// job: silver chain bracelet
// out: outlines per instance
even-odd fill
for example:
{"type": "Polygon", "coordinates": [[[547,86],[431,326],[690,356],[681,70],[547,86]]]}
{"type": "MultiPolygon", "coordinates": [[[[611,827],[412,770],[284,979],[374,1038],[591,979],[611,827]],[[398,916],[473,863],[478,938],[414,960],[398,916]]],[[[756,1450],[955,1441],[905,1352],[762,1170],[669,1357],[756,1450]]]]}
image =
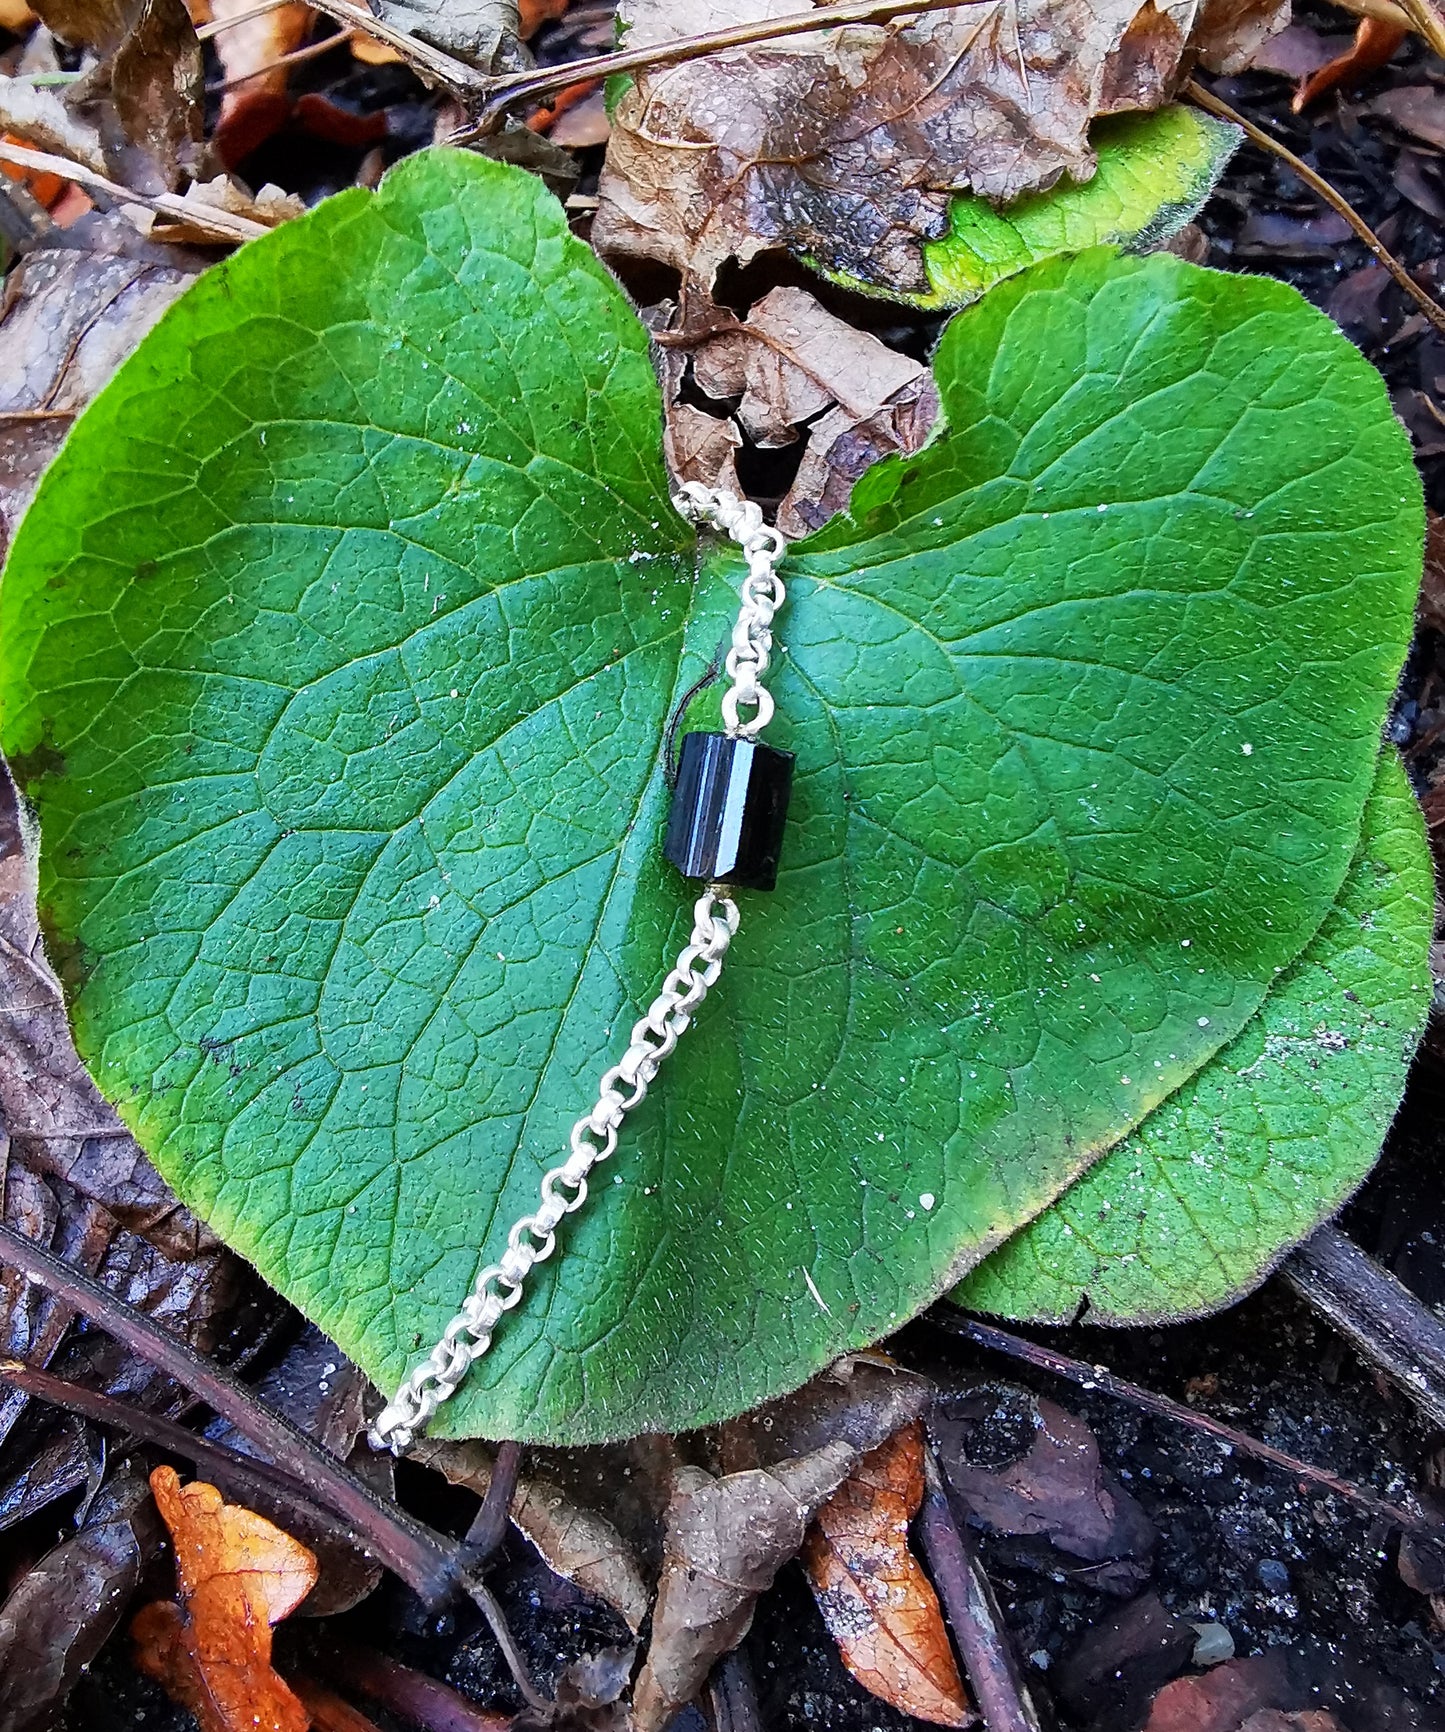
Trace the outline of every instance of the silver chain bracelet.
{"type": "Polygon", "coordinates": [[[775,568],[787,545],[780,534],[765,524],[757,504],[687,482],[673,502],[690,521],[715,525],[741,546],[749,562],[725,668],[730,683],[721,703],[725,734],[689,734],[684,738],[664,852],[686,876],[708,880],[695,905],[691,937],[646,1013],[635,1023],[625,1055],[602,1075],[595,1105],[571,1127],[569,1157],[541,1179],[539,1208],[512,1224],[501,1260],[483,1267],[466,1299],[426,1358],[410,1372],[368,1431],[372,1446],[402,1454],[461,1384],[474,1361],[487,1352],[504,1313],[520,1303],[531,1267],[553,1255],[559,1225],[587,1201],[590,1171],[615,1151],[623,1118],[639,1104],[719,975],[740,918],[729,887],[772,888],[791,783],[792,757],[755,741],[774,713],[773,698],[760,682],[770,663],[773,618],[786,596],[775,568]]]}

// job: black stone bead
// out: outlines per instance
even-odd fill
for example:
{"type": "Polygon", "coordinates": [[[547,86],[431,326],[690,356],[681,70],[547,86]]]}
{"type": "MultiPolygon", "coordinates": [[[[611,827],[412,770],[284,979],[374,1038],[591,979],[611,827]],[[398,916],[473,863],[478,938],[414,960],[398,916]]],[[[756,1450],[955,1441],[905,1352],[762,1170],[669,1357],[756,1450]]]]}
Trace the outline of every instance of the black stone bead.
{"type": "Polygon", "coordinates": [[[795,756],[748,739],[716,733],[688,733],[684,738],[663,852],[684,876],[746,888],[770,890],[775,886],[795,756]]]}

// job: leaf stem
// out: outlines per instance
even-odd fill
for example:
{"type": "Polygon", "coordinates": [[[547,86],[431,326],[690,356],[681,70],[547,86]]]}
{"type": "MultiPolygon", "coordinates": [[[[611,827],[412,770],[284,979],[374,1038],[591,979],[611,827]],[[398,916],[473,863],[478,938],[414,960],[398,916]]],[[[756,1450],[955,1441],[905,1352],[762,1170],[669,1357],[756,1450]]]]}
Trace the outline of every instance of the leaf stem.
{"type": "Polygon", "coordinates": [[[1400,6],[1407,16],[1411,26],[1424,40],[1436,55],[1445,57],[1445,20],[1430,0],[1400,0],[1400,6]]]}
{"type": "Polygon", "coordinates": [[[1388,1501],[1325,1469],[1316,1467],[1169,1398],[1154,1393],[1113,1374],[1102,1365],[1088,1364],[941,1305],[928,1312],[928,1321],[987,1350],[1000,1353],[1089,1389],[1097,1389],[1116,1399],[1216,1438],[1241,1454],[1265,1461],[1352,1503],[1373,1517],[1410,1532],[1438,1532],[1439,1525],[1403,1506],[1388,1501]]]}
{"type": "Polygon", "coordinates": [[[71,159],[21,146],[0,137],[0,160],[18,167],[53,174],[100,193],[122,205],[140,206],[200,229],[207,229],[220,242],[235,245],[271,232],[265,225],[221,209],[169,193],[151,196],[136,192],[71,159]]]}
{"type": "Polygon", "coordinates": [[[1297,176],[1345,220],[1378,261],[1417,305],[1438,332],[1445,334],[1445,310],[1414,279],[1403,264],[1394,257],[1341,193],[1291,150],[1195,80],[1190,78],[1183,87],[1182,94],[1205,111],[1239,126],[1254,143],[1286,163],[1297,176]]]}
{"type": "Polygon", "coordinates": [[[247,72],[205,85],[206,95],[222,94],[243,87],[250,82],[279,70],[323,56],[350,43],[356,33],[353,29],[344,29],[339,32],[304,45],[281,55],[247,72]]]}
{"type": "Polygon", "coordinates": [[[261,0],[256,4],[238,13],[222,18],[214,19],[197,27],[196,34],[199,41],[205,41],[295,3],[295,0],[261,0]]]}

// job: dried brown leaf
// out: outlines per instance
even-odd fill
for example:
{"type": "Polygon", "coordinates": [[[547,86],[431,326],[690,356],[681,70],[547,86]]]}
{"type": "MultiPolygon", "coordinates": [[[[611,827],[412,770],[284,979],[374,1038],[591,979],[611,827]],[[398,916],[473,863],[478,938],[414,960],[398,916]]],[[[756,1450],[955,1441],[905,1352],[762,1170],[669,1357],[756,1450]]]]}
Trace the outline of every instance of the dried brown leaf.
{"type": "Polygon", "coordinates": [[[141,5],[110,63],[110,91],[118,117],[135,159],[123,179],[141,192],[173,191],[198,163],[204,121],[202,51],[183,0],[141,0],[141,5]]]}
{"type": "Polygon", "coordinates": [[[871,1692],[904,1713],[947,1726],[967,1726],[972,1717],[936,1595],[908,1544],[908,1525],[921,1506],[924,1489],[924,1438],[921,1423],[914,1422],[864,1458],[823,1506],[808,1534],[802,1557],[818,1606],[848,1669],[871,1692]]]}
{"type": "Polygon", "coordinates": [[[1369,103],[1364,112],[1386,118],[1397,128],[1420,139],[1438,149],[1445,149],[1445,95],[1430,85],[1412,85],[1389,90],[1369,103]]]}
{"type": "MultiPolygon", "coordinates": [[[[555,1573],[614,1608],[634,1632],[641,1626],[651,1597],[634,1552],[613,1523],[595,1509],[578,1502],[567,1490],[544,1472],[519,1475],[509,1512],[510,1518],[555,1573]]],[[[493,1456],[483,1444],[422,1439],[412,1452],[412,1459],[440,1471],[452,1484],[463,1485],[484,1497],[490,1480],[493,1456]]],[[[544,1464],[547,1452],[535,1452],[544,1464]]]]}
{"type": "MultiPolygon", "coordinates": [[[[675,267],[686,279],[710,290],[722,262],[783,245],[870,284],[925,290],[920,242],[946,232],[951,195],[968,190],[997,201],[1095,172],[1087,131],[1095,115],[1160,105],[1177,85],[1191,29],[1208,20],[1206,53],[1228,56],[1287,21],[1289,0],[1063,0],[978,0],[897,26],[854,26],[721,53],[687,64],[642,73],[617,108],[591,239],[604,255],[645,257],[675,267]]],[[[751,22],[796,10],[792,0],[628,0],[628,44],[643,45],[724,25],[751,22]]]]}
{"type": "Polygon", "coordinates": [[[199,1481],[183,1486],[173,1468],[161,1467],[151,1475],[151,1489],[174,1542],[181,1603],[157,1602],[143,1609],[132,1623],[136,1665],[195,1715],[202,1732],[308,1732],[309,1718],[300,1701],[271,1665],[272,1626],[294,1611],[317,1581],[316,1558],[288,1534],[245,1507],[224,1502],[218,1489],[199,1481]]]}
{"type": "Polygon", "coordinates": [[[1204,67],[1215,74],[1234,74],[1246,70],[1270,38],[1289,25],[1291,14],[1291,0],[1202,0],[1192,37],[1192,46],[1204,67]]]}
{"type": "Polygon", "coordinates": [[[940,1461],[952,1489],[985,1531],[1047,1541],[1051,1547],[1090,1564],[1089,1585],[1112,1592],[1131,1593],[1145,1581],[1157,1533],[1137,1501],[1102,1468],[1097,1440],[1086,1423],[1049,1400],[1008,1385],[991,1385],[941,1404],[929,1421],[940,1461]]]}
{"type": "Polygon", "coordinates": [[[379,0],[378,13],[389,26],[406,32],[484,72],[500,72],[517,69],[524,58],[518,46],[520,34],[519,0],[379,0]]]}
{"type": "Polygon", "coordinates": [[[691,351],[672,347],[665,372],[668,454],[676,477],[713,486],[736,486],[733,454],[745,436],[763,449],[806,442],[796,476],[778,510],[778,525],[786,535],[804,535],[844,507],[858,474],[885,455],[918,450],[937,416],[938,398],[928,369],[826,311],[810,293],[798,287],[779,287],[756,302],[745,323],[719,311],[691,351]],[[720,405],[717,417],[682,399],[685,354],[691,361],[693,386],[720,405]]]}
{"type": "Polygon", "coordinates": [[[119,1621],[160,1536],[147,1483],[136,1469],[126,1466],[100,1491],[78,1531],[54,1548],[20,1579],[0,1612],[0,1678],[5,1681],[0,1707],[0,1732],[15,1732],[45,1720],[46,1711],[60,1705],[81,1671],[94,1658],[119,1621]]]}
{"type": "Polygon", "coordinates": [[[1260,1710],[1275,1709],[1291,1712],[1300,1706],[1297,1688],[1291,1680],[1285,1655],[1276,1651],[1263,1656],[1221,1664],[1201,1676],[1179,1678],[1166,1685],[1154,1699],[1144,1732],[1236,1732],[1260,1710]]]}
{"type": "Polygon", "coordinates": [[[715,1661],[738,1645],[751,1623],[757,1597],[770,1586],[778,1570],[799,1551],[809,1520],[855,1464],[858,1453],[845,1442],[836,1440],[805,1456],[764,1469],[749,1469],[716,1479],[700,1467],[682,1467],[677,1474],[669,1510],[663,1565],[647,1658],[633,1695],[637,1732],[658,1732],[678,1709],[697,1693],[715,1661]]]}

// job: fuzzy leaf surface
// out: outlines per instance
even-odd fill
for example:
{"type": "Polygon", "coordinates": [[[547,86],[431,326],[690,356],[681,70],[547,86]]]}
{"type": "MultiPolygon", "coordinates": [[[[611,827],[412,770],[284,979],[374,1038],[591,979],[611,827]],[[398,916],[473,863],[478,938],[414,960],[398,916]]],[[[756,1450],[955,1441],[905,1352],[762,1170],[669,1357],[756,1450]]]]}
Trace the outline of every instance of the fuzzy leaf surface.
{"type": "Polygon", "coordinates": [[[1337,1211],[1372,1167],[1399,1101],[1430,1002],[1429,950],[1434,904],[1432,871],[1420,813],[1393,750],[1382,755],[1357,854],[1335,905],[1311,942],[1235,1040],[1052,1205],[965,1279],[953,1297],[971,1309],[1042,1321],[1069,1321],[1086,1301],[1092,1322],[1138,1324],[1198,1315],[1223,1305],[1258,1283],[1283,1253],[1337,1211]]]}
{"type": "MultiPolygon", "coordinates": [[[[242,250],[181,298],[78,425],[22,527],[0,595],[0,736],[41,816],[43,920],[68,982],[79,1050],[178,1192],[387,1389],[437,1337],[483,1261],[493,1260],[688,931],[692,892],[660,857],[666,730],[730,629],[740,562],[696,543],[668,503],[645,332],[618,290],[527,175],[458,153],[428,152],[242,250]]],[[[780,888],[746,903],[730,965],[562,1240],[434,1430],[577,1442],[714,1422],[780,1392],[919,1309],[1041,1210],[1235,1036],[1326,916],[1355,849],[1383,714],[1408,639],[1422,528],[1418,483],[1377,373],[1287,286],[1096,251],[1016,277],[952,323],[934,363],[950,433],[865,477],[844,516],[790,557],[772,739],[799,757],[780,888]]],[[[690,725],[717,725],[716,686],[690,702],[690,725]]]]}

